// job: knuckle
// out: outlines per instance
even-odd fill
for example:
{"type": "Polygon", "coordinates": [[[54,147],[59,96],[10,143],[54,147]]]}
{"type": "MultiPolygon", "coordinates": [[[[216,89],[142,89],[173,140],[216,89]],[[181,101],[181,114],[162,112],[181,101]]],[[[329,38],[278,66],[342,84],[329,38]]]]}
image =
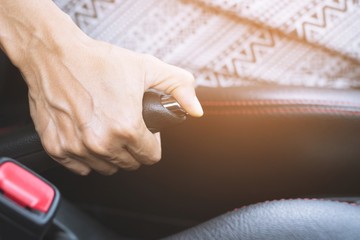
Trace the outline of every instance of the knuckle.
{"type": "Polygon", "coordinates": [[[138,169],[140,166],[140,164],[138,162],[122,160],[116,159],[117,160],[113,160],[110,162],[116,165],[125,170],[129,170],[129,171],[138,169]]]}
{"type": "Polygon", "coordinates": [[[141,165],[139,164],[135,164],[133,165],[122,169],[129,171],[134,171],[140,168],[141,165]]]}
{"type": "Polygon", "coordinates": [[[191,84],[193,84],[195,82],[195,78],[194,78],[193,74],[185,70],[184,69],[182,74],[183,76],[183,80],[188,83],[191,84]]]}
{"type": "Polygon", "coordinates": [[[90,171],[90,169],[88,168],[79,167],[76,163],[76,160],[74,160],[70,158],[66,158],[56,159],[57,158],[53,159],[65,167],[73,172],[74,172],[83,176],[88,175],[90,171]]]}
{"type": "Polygon", "coordinates": [[[54,156],[54,160],[61,164],[62,165],[68,168],[69,169],[74,170],[74,160],[66,157],[64,158],[55,158],[54,156]]]}
{"type": "Polygon", "coordinates": [[[71,144],[67,144],[64,148],[69,154],[74,155],[80,157],[84,157],[86,154],[86,152],[84,148],[81,143],[77,142],[71,144]]]}
{"type": "Polygon", "coordinates": [[[44,142],[43,144],[46,151],[49,155],[55,158],[61,159],[65,157],[65,152],[61,146],[59,144],[55,143],[48,142],[44,142]]]}
{"type": "Polygon", "coordinates": [[[99,173],[103,175],[111,175],[117,172],[117,167],[113,165],[110,164],[105,158],[101,157],[96,157],[98,158],[92,158],[88,159],[88,165],[93,169],[99,173]]]}
{"type": "Polygon", "coordinates": [[[62,164],[66,166],[70,165],[71,164],[73,160],[72,160],[69,158],[65,158],[61,159],[58,159],[57,161],[62,164]]]}
{"type": "MultiPolygon", "coordinates": [[[[83,142],[84,148],[98,155],[111,159],[111,153],[115,151],[116,146],[122,146],[128,144],[132,144],[136,142],[141,134],[139,134],[142,130],[146,128],[142,122],[138,121],[125,121],[120,124],[114,123],[102,131],[95,134],[93,131],[87,131],[83,133],[83,142]],[[119,143],[115,145],[114,146],[114,142],[119,143]]],[[[75,145],[73,150],[71,147],[71,150],[76,152],[80,154],[84,151],[81,147],[75,145]]]]}
{"type": "Polygon", "coordinates": [[[143,60],[143,61],[148,62],[155,62],[159,61],[159,59],[149,54],[142,54],[141,56],[143,60]]]}
{"type": "Polygon", "coordinates": [[[109,142],[108,138],[109,138],[107,133],[105,132],[101,133],[100,135],[96,135],[91,132],[87,131],[84,135],[83,141],[86,148],[90,150],[90,151],[102,156],[108,156],[108,146],[109,142]]]}
{"type": "Polygon", "coordinates": [[[148,155],[147,156],[147,164],[150,165],[154,164],[160,161],[161,159],[161,151],[156,151],[148,155]]]}
{"type": "Polygon", "coordinates": [[[117,128],[115,131],[117,136],[118,136],[124,140],[124,142],[129,143],[134,142],[138,137],[138,133],[141,128],[142,130],[142,125],[139,123],[135,121],[133,122],[129,122],[122,124],[122,126],[117,128]]]}

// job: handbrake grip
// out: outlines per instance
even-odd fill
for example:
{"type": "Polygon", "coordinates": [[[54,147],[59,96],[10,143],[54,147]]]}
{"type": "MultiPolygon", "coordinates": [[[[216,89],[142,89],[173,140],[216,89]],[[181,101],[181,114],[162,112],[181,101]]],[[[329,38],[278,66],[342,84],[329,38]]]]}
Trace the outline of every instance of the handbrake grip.
{"type": "Polygon", "coordinates": [[[176,100],[172,96],[160,94],[155,92],[149,92],[144,93],[143,104],[143,118],[146,125],[151,132],[155,133],[167,128],[181,123],[186,120],[186,113],[176,100]]]}

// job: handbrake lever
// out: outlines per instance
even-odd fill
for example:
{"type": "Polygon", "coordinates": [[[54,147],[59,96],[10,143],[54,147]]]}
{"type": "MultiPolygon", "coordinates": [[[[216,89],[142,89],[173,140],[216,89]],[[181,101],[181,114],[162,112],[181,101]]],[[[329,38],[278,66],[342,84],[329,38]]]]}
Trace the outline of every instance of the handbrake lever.
{"type": "Polygon", "coordinates": [[[181,123],[186,120],[186,113],[184,109],[180,105],[173,97],[169,95],[165,95],[154,92],[148,92],[144,93],[143,104],[143,118],[146,125],[151,132],[155,133],[167,128],[181,123]]]}
{"type": "MultiPolygon", "coordinates": [[[[185,111],[173,97],[152,91],[149,91],[144,93],[143,102],[143,118],[146,125],[151,132],[155,133],[172,126],[177,125],[185,121],[187,114],[185,111]]],[[[32,156],[37,159],[39,152],[43,152],[43,148],[40,139],[33,126],[29,126],[0,136],[0,157],[8,157],[16,159],[33,169],[35,168],[41,170],[45,169],[44,164],[40,161],[31,160],[32,156]]]]}

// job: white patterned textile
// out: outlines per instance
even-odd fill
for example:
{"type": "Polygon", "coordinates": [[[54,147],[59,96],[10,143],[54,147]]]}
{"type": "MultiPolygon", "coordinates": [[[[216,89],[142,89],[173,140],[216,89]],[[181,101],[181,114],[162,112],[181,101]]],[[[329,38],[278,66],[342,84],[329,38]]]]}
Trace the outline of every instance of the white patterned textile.
{"type": "Polygon", "coordinates": [[[336,88],[360,88],[360,5],[358,0],[191,0],[55,0],[58,6],[71,16],[76,23],[90,36],[136,51],[153,55],[169,63],[177,65],[189,70],[195,74],[199,86],[221,87],[270,84],[336,88]]]}

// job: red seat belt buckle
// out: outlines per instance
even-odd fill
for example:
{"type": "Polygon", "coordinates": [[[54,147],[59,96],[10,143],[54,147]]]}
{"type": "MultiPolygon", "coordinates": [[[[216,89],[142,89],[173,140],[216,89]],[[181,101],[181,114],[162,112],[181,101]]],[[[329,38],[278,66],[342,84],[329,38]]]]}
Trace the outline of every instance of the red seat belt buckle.
{"type": "Polygon", "coordinates": [[[60,200],[60,195],[58,190],[50,183],[29,169],[14,160],[6,158],[0,158],[0,239],[41,239],[52,222],[58,208],[60,200]]]}
{"type": "Polygon", "coordinates": [[[54,198],[55,194],[54,189],[42,180],[35,176],[31,173],[26,170],[13,162],[5,162],[0,165],[0,188],[4,195],[20,205],[25,207],[45,213],[48,211],[54,198]]]}

